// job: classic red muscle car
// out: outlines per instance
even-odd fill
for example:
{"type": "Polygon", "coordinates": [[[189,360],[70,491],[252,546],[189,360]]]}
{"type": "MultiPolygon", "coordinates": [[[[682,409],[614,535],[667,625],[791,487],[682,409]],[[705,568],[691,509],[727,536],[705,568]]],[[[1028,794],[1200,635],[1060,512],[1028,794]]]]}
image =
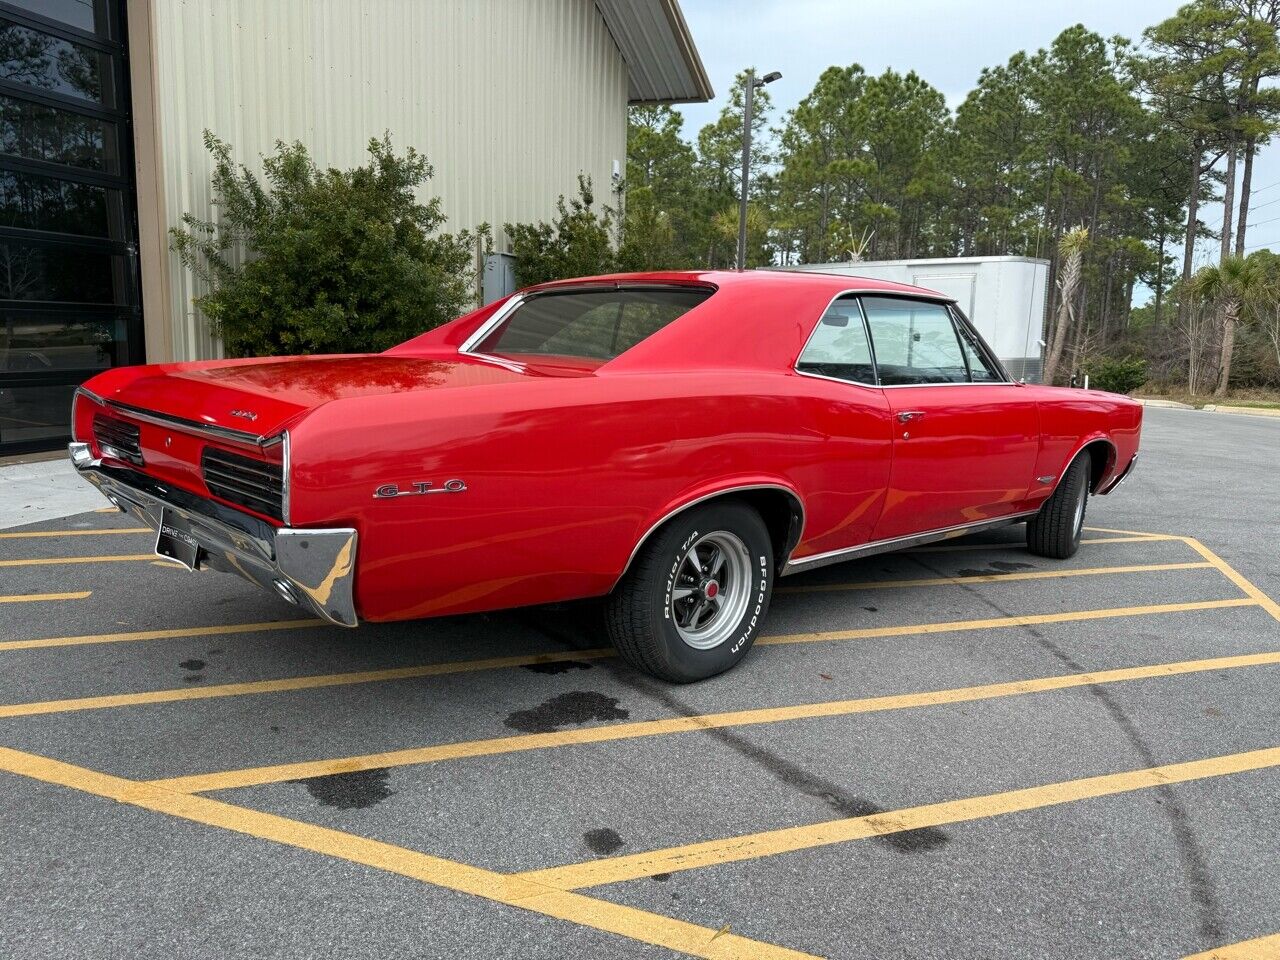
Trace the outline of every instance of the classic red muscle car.
{"type": "Polygon", "coordinates": [[[235,572],[336,624],[416,618],[605,596],[608,630],[620,653],[638,668],[672,681],[691,681],[724,671],[745,656],[765,618],[775,577],[843,560],[1024,521],[1031,552],[1064,559],[1077,550],[1088,494],[1107,494],[1127,476],[1137,456],[1142,409],[1125,396],[1015,383],[951,299],[924,289],[849,277],[787,272],[670,272],[586,278],[529,288],[381,354],[214,361],[111,369],[86,383],[75,399],[72,461],[115,504],[158,530],[156,552],[188,565],[235,572]]]}

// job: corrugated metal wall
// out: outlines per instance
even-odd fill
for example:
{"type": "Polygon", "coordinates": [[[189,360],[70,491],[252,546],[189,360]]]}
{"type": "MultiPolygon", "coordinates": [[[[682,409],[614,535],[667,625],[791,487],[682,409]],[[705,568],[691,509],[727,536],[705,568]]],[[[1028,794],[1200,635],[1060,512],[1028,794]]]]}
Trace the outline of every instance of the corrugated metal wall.
{"type": "MultiPolygon", "coordinates": [[[[598,197],[607,201],[614,160],[624,161],[628,70],[592,0],[152,0],[153,38],[164,208],[171,226],[187,212],[208,216],[210,162],[200,140],[206,127],[233,146],[237,159],[257,169],[259,154],[271,151],[276,139],[303,141],[319,164],[346,167],[364,162],[366,141],[389,130],[398,149],[411,145],[425,153],[436,171],[429,192],[440,197],[451,228],[549,218],[558,195],[574,193],[579,172],[592,176],[598,197]]],[[[195,281],[170,252],[174,355],[178,359],[217,356],[218,346],[191,305],[195,281]]]]}

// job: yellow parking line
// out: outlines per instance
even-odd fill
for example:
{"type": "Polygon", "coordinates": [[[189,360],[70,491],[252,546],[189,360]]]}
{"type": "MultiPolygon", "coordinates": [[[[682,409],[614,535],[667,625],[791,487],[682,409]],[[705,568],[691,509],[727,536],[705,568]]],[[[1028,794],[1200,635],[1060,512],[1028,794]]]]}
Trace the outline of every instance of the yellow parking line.
{"type": "Polygon", "coordinates": [[[1138,531],[1110,528],[1105,528],[1093,526],[1086,526],[1082,529],[1089,532],[1108,533],[1132,536],[1149,537],[1161,537],[1173,539],[1180,539],[1180,535],[1160,533],[1149,531],[1138,531]]]}
{"type": "MultiPolygon", "coordinates": [[[[616,654],[612,647],[531,655],[521,655],[338,674],[317,675],[201,687],[190,687],[94,697],[0,705],[0,718],[4,718],[234,696],[264,694],[481,671],[571,660],[610,658],[616,654]]],[[[771,645],[878,638],[1022,626],[1256,605],[1256,600],[1247,597],[1230,599],[973,620],[760,637],[756,645],[771,645]]]]}
{"type": "Polygon", "coordinates": [[[92,591],[79,591],[77,592],[55,593],[16,595],[0,595],[0,603],[10,603],[40,601],[61,601],[85,599],[92,595],[92,591]]]}
{"type": "Polygon", "coordinates": [[[585,744],[593,744],[689,732],[962,703],[1105,684],[1237,668],[1280,664],[1280,651],[1055,676],[925,692],[716,713],[445,744],[325,760],[301,762],[155,780],[151,783],[179,792],[194,793],[251,786],[344,773],[585,744]]]}
{"type": "Polygon", "coordinates": [[[759,637],[756,641],[756,646],[862,639],[942,633],[984,629],[1005,628],[1125,617],[1257,605],[1258,601],[1250,597],[1229,599],[1090,610],[1045,614],[1021,615],[986,619],[871,628],[846,631],[819,632],[759,637]]]}
{"type": "Polygon", "coordinates": [[[55,558],[46,558],[11,560],[0,560],[0,567],[14,567],[52,565],[62,565],[88,563],[152,561],[156,559],[156,553],[148,554],[67,557],[55,558]]]}
{"type": "Polygon", "coordinates": [[[1280,766],[1280,746],[1248,752],[1062,782],[881,813],[692,844],[625,856],[526,872],[514,875],[559,889],[572,890],[679,871],[748,860],[900,832],[959,823],[1172,784],[1280,766]]]}
{"type": "Polygon", "coordinates": [[[802,586],[788,586],[775,588],[775,593],[801,593],[851,591],[967,584],[1066,578],[1085,576],[1213,568],[1214,564],[1207,561],[1090,568],[1082,568],[1038,571],[999,573],[986,575],[874,581],[840,584],[818,584],[802,586]]]}
{"type": "Polygon", "coordinates": [[[274,621],[140,631],[4,641],[0,641],[0,651],[47,648],[93,644],[225,635],[272,630],[292,629],[326,625],[324,621],[317,619],[304,619],[300,620],[274,621]]]}
{"type": "Polygon", "coordinates": [[[1226,946],[1220,947],[1186,957],[1183,960],[1280,960],[1280,933],[1226,946]]]}
{"type": "MultiPolygon", "coordinates": [[[[1010,549],[1026,550],[1025,542],[1020,541],[1004,543],[951,544],[919,547],[901,551],[910,554],[918,553],[975,551],[985,549],[993,550],[1010,549]]],[[[1171,535],[1153,534],[1144,534],[1133,536],[1096,538],[1084,538],[1080,540],[1081,545],[1092,545],[1179,540],[1183,538],[1171,535]]]]}
{"type": "Polygon", "coordinates": [[[1183,541],[1200,555],[1246,594],[1253,599],[1278,621],[1280,621],[1280,605],[1198,540],[1187,536],[1183,541]]]}
{"type": "Polygon", "coordinates": [[[73,536],[138,534],[155,532],[152,528],[143,527],[141,528],[121,528],[99,529],[8,532],[0,532],[0,539],[16,539],[73,536]]]}
{"type": "Polygon", "coordinates": [[[124,779],[10,749],[0,747],[0,770],[174,817],[365,866],[459,892],[709,960],[815,960],[809,955],[591,897],[548,888],[535,882],[478,868],[378,841],[197,796],[179,794],[148,784],[124,779]]]}
{"type": "Polygon", "coordinates": [[[542,663],[614,656],[612,648],[565,653],[513,656],[467,661],[457,661],[380,670],[309,676],[198,687],[190,687],[94,697],[4,705],[0,707],[0,719],[45,714],[237,696],[275,693],[481,671],[542,663]]]}

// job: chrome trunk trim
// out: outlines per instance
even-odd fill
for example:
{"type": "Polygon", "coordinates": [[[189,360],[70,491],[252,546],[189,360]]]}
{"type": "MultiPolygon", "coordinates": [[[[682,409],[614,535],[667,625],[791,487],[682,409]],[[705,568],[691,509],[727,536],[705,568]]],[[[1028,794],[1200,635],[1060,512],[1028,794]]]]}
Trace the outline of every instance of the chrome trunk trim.
{"type": "Polygon", "coordinates": [[[968,523],[885,540],[870,542],[856,546],[789,560],[782,572],[784,576],[854,559],[908,548],[942,540],[952,539],[974,533],[1022,522],[1036,515],[1038,511],[1030,511],[1007,516],[968,523]]]}
{"type": "Polygon", "coordinates": [[[354,600],[354,580],[358,533],[352,528],[307,529],[277,528],[254,516],[191,493],[176,489],[135,471],[103,465],[86,443],[74,442],[69,445],[71,461],[81,476],[100,490],[112,504],[158,531],[165,510],[182,517],[202,550],[200,566],[236,574],[279,595],[331,623],[351,628],[359,625],[354,600]]]}
{"type": "Polygon", "coordinates": [[[81,387],[77,389],[77,394],[82,395],[104,407],[140,421],[168,428],[175,428],[217,438],[226,442],[264,449],[283,441],[284,431],[271,435],[264,435],[192,420],[148,410],[101,397],[81,387]]]}

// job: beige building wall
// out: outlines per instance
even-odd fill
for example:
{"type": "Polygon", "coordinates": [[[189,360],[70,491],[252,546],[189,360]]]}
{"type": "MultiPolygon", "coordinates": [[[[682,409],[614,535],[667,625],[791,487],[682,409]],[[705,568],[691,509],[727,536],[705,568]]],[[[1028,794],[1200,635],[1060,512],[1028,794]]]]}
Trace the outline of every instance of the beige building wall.
{"type": "Polygon", "coordinates": [[[178,225],[183,214],[209,215],[211,163],[201,141],[206,127],[232,146],[237,160],[260,171],[259,154],[272,151],[275,140],[302,140],[320,166],[348,167],[365,162],[367,140],[389,131],[398,150],[411,145],[427,155],[435,171],[428,193],[439,196],[451,229],[550,218],[558,195],[574,193],[579,172],[592,176],[598,198],[608,199],[614,163],[624,164],[629,72],[593,0],[129,0],[138,153],[140,240],[149,361],[218,357],[219,345],[191,304],[199,285],[170,250],[160,228],[178,225]]]}

